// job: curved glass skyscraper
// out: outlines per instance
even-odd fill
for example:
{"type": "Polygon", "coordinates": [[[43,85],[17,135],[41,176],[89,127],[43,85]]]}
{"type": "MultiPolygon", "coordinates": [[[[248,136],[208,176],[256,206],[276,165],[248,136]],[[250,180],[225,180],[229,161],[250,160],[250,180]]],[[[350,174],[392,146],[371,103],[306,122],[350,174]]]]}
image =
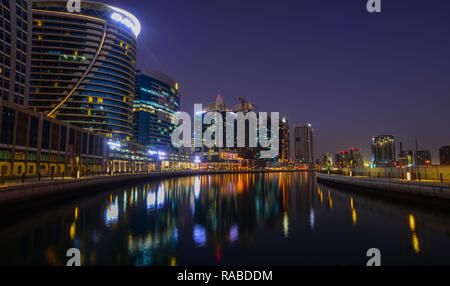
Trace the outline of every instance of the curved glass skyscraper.
{"type": "Polygon", "coordinates": [[[156,71],[149,70],[145,72],[138,71],[136,75],[136,96],[134,108],[134,115],[135,127],[134,131],[135,138],[138,143],[149,147],[156,150],[164,150],[169,151],[173,149],[171,142],[171,135],[174,128],[171,122],[172,116],[174,116],[179,109],[180,95],[178,89],[178,83],[169,77],[156,71]]]}
{"type": "Polygon", "coordinates": [[[33,22],[31,72],[29,102],[29,107],[34,110],[96,132],[104,133],[109,137],[125,140],[131,140],[133,129],[132,124],[135,81],[136,39],[140,30],[140,23],[134,16],[123,10],[100,3],[82,0],[80,12],[68,12],[67,1],[34,1],[32,6],[33,22]]]}

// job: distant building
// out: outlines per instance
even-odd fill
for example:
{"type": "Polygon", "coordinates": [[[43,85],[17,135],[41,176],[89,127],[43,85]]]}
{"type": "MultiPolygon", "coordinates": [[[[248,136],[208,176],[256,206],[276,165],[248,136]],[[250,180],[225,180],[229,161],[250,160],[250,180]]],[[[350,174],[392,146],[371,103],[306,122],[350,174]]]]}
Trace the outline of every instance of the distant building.
{"type": "Polygon", "coordinates": [[[413,159],[414,155],[413,151],[409,150],[404,150],[403,148],[403,144],[404,143],[400,142],[400,150],[398,160],[400,167],[411,167],[413,164],[413,159]]]}
{"type": "Polygon", "coordinates": [[[288,120],[284,117],[280,120],[279,127],[279,155],[278,157],[279,161],[284,162],[289,162],[290,160],[290,133],[289,124],[288,120]]]}
{"type": "Polygon", "coordinates": [[[333,159],[331,154],[330,153],[326,153],[322,155],[322,161],[321,163],[323,168],[327,168],[328,169],[333,168],[333,159]]]}
{"type": "Polygon", "coordinates": [[[443,165],[450,165],[450,146],[444,146],[440,148],[439,152],[440,164],[443,165]]]}
{"type": "Polygon", "coordinates": [[[133,118],[134,122],[133,131],[133,136],[136,142],[156,150],[170,150],[174,149],[171,143],[171,135],[174,128],[171,122],[173,117],[179,109],[180,95],[178,89],[178,83],[168,76],[152,70],[148,70],[144,72],[138,70],[136,74],[135,95],[133,110],[133,118]]]}
{"type": "Polygon", "coordinates": [[[410,150],[400,151],[398,161],[400,166],[403,167],[411,167],[413,164],[413,159],[414,155],[413,151],[410,150]]]}
{"type": "Polygon", "coordinates": [[[349,155],[349,161],[348,163],[349,167],[354,168],[363,168],[364,166],[361,150],[360,148],[350,148],[348,153],[349,155]]]}
{"type": "Polygon", "coordinates": [[[298,164],[314,164],[313,141],[313,130],[311,124],[307,123],[308,124],[300,124],[294,126],[294,144],[295,162],[298,164]]]}
{"type": "Polygon", "coordinates": [[[335,155],[335,167],[342,168],[350,167],[348,165],[349,158],[349,155],[347,150],[342,150],[344,151],[341,151],[335,155]]]}
{"type": "Polygon", "coordinates": [[[390,167],[394,166],[396,157],[395,154],[395,140],[394,136],[390,135],[380,135],[372,139],[372,164],[376,167],[390,167]]]}
{"type": "Polygon", "coordinates": [[[431,152],[428,150],[420,150],[415,152],[414,160],[415,166],[430,166],[431,164],[431,152]]]}
{"type": "Polygon", "coordinates": [[[364,163],[362,157],[361,149],[359,148],[349,148],[349,150],[344,150],[335,155],[335,166],[339,168],[362,168],[364,167],[364,163]]]}

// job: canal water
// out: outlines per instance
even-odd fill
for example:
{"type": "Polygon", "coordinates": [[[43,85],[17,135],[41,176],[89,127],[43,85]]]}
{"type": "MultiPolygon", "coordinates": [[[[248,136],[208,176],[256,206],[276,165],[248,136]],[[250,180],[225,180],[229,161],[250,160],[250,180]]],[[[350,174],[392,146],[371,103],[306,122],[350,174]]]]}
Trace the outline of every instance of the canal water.
{"type": "MultiPolygon", "coordinates": [[[[369,258],[365,256],[369,248],[377,248],[381,251],[381,265],[450,265],[450,214],[442,209],[419,206],[370,195],[333,188],[316,183],[313,173],[290,173],[210,175],[178,178],[117,188],[77,198],[29,215],[13,223],[2,224],[0,228],[0,265],[64,265],[68,259],[65,254],[69,248],[79,248],[83,265],[255,265],[259,266],[272,265],[312,266],[321,265],[365,265],[369,258]]],[[[10,221],[6,216],[1,221],[10,221]]]]}

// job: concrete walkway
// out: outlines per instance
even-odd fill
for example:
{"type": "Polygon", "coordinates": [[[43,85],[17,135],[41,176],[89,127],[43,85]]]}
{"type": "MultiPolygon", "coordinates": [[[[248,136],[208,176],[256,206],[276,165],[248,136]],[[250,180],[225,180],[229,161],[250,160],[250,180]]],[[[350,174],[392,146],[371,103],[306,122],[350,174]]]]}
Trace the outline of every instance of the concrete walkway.
{"type": "Polygon", "coordinates": [[[345,186],[392,192],[410,195],[416,195],[450,200],[450,184],[438,182],[420,181],[410,181],[395,179],[360,177],[352,177],[340,175],[330,175],[317,173],[317,177],[318,181],[328,182],[345,186]]]}

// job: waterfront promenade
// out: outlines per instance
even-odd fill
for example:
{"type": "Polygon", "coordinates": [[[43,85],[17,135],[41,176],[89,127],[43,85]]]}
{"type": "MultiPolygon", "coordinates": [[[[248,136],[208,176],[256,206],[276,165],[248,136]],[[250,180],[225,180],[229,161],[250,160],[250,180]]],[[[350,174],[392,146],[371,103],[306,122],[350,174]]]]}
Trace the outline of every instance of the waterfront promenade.
{"type": "Polygon", "coordinates": [[[436,180],[434,181],[430,180],[422,181],[411,181],[399,179],[364,177],[360,177],[340,175],[317,174],[316,175],[319,182],[330,183],[332,184],[350,188],[367,189],[377,191],[381,193],[387,194],[391,193],[417,197],[422,197],[444,199],[450,202],[450,183],[442,183],[436,180]]]}

